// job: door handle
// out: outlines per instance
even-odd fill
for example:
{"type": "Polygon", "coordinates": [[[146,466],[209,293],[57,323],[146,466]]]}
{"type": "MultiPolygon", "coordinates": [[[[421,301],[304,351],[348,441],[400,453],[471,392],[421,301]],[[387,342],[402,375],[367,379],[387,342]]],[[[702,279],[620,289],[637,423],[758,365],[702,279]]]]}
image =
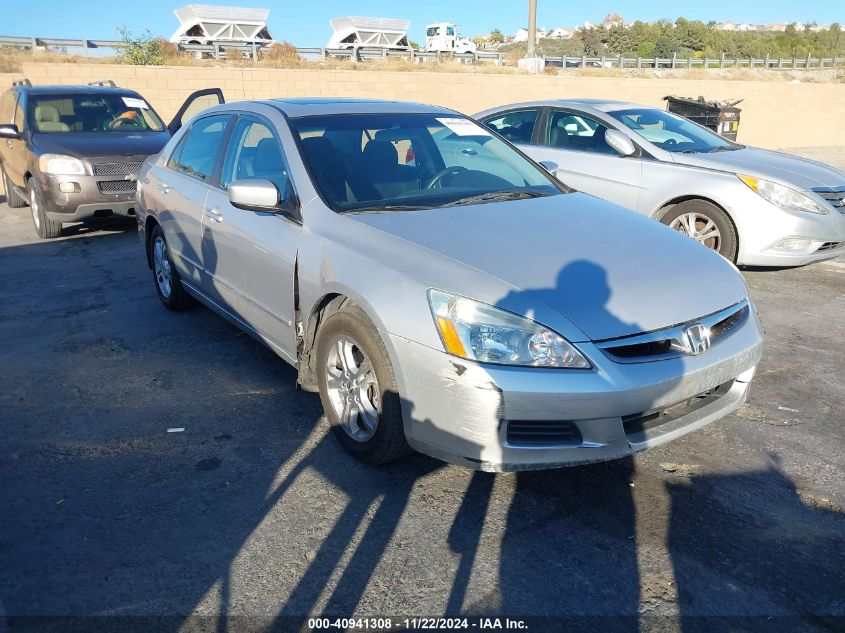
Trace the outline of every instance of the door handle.
{"type": "Polygon", "coordinates": [[[223,220],[223,216],[217,208],[214,208],[206,210],[206,216],[210,219],[220,224],[223,220]]]}
{"type": "Polygon", "coordinates": [[[163,194],[167,194],[171,190],[170,186],[164,183],[159,183],[158,186],[158,190],[163,194]]]}

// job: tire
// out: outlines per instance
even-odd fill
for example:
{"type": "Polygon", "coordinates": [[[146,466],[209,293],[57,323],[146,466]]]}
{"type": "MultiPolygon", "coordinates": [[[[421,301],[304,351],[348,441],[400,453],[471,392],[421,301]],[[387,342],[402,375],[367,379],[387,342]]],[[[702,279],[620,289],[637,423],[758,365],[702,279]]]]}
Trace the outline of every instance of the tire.
{"type": "Polygon", "coordinates": [[[51,239],[61,236],[62,224],[63,223],[49,219],[44,211],[43,200],[35,178],[31,177],[27,182],[27,193],[33,222],[37,235],[42,238],[51,239]]]}
{"type": "Polygon", "coordinates": [[[386,464],[412,452],[405,439],[400,399],[392,366],[384,344],[375,327],[363,311],[352,303],[346,303],[340,310],[326,318],[318,331],[316,344],[317,380],[322,404],[335,436],[344,448],[359,460],[374,465],[386,464]],[[375,424],[368,426],[367,422],[375,411],[375,424]],[[371,370],[367,371],[366,359],[371,364],[371,370]],[[341,355],[347,359],[347,363],[340,362],[341,355]],[[344,369],[350,370],[344,377],[344,369]],[[348,406],[349,415],[344,416],[348,406]]]}
{"type": "Polygon", "coordinates": [[[738,238],[735,226],[725,211],[709,201],[698,199],[694,199],[679,203],[673,207],[661,218],[661,222],[683,234],[688,235],[705,246],[716,251],[731,262],[735,262],[738,248],[738,238]]]}
{"type": "Polygon", "coordinates": [[[27,200],[19,194],[6,174],[3,168],[2,173],[4,189],[7,203],[10,208],[21,208],[28,205],[27,200]]]}
{"type": "Polygon", "coordinates": [[[163,305],[169,310],[178,311],[189,309],[196,304],[196,300],[183,287],[178,271],[174,265],[164,233],[159,225],[155,225],[152,231],[148,245],[154,285],[158,296],[163,305]]]}

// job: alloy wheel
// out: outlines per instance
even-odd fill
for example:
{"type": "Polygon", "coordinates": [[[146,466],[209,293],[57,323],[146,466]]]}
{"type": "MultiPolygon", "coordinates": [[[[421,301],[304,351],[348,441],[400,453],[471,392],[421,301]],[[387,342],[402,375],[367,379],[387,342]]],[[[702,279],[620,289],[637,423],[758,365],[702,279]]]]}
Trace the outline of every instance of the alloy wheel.
{"type": "Polygon", "coordinates": [[[164,239],[159,235],[155,241],[153,247],[154,270],[155,274],[156,282],[160,291],[165,298],[169,298],[172,291],[172,274],[167,245],[164,239]]]}
{"type": "Polygon", "coordinates": [[[329,400],[343,430],[353,439],[359,442],[366,442],[374,436],[379,420],[380,393],[374,368],[370,360],[360,345],[353,339],[345,334],[334,338],[331,342],[326,361],[326,383],[329,400]]]}
{"type": "Polygon", "coordinates": [[[670,224],[670,228],[674,229],[694,239],[709,248],[718,252],[721,246],[721,234],[717,226],[713,220],[705,215],[697,212],[689,212],[681,215],[674,219],[670,224]]]}

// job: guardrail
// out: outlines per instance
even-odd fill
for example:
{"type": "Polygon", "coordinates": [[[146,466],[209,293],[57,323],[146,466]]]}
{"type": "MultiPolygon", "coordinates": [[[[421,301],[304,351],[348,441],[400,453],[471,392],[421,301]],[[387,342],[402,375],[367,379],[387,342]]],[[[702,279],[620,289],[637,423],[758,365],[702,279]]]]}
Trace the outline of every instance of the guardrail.
{"type": "MultiPolygon", "coordinates": [[[[691,69],[695,68],[710,69],[743,68],[818,70],[845,67],[845,57],[816,58],[812,57],[774,58],[767,56],[763,58],[747,58],[722,56],[717,58],[681,58],[674,55],[666,58],[651,58],[616,56],[544,57],[546,67],[559,68],[599,67],[625,69],[691,69]]],[[[423,62],[451,59],[466,62],[490,62],[500,65],[505,64],[505,54],[497,51],[478,51],[474,53],[448,53],[372,48],[331,49],[319,48],[296,48],[297,53],[307,60],[317,62],[332,58],[347,58],[355,61],[400,58],[423,62]]],[[[0,36],[0,46],[9,46],[25,49],[58,47],[91,49],[100,48],[120,48],[125,42],[113,40],[102,40],[0,36]]],[[[233,51],[256,60],[261,47],[256,45],[218,44],[203,45],[180,45],[181,50],[223,59],[233,51]]]]}

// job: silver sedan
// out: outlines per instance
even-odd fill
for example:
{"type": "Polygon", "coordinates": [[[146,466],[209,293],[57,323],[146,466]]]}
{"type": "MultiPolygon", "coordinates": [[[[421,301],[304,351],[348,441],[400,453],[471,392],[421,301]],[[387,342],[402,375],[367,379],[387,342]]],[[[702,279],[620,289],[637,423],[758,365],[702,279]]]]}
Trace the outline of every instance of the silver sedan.
{"type": "Polygon", "coordinates": [[[349,452],[370,463],[385,463],[413,449],[472,468],[490,470],[550,467],[618,458],[666,442],[720,418],[742,404],[762,351],[757,315],[740,276],[731,263],[664,226],[586,194],[573,192],[506,142],[455,111],[423,105],[370,101],[288,99],[226,104],[202,112],[141,168],[137,198],[138,227],[158,297],[167,309],[184,310],[199,300],[263,343],[296,368],[301,387],[318,392],[335,435],[349,452]]]}
{"type": "Polygon", "coordinates": [[[829,166],[795,156],[734,143],[686,119],[655,108],[625,102],[585,99],[517,103],[490,109],[475,115],[481,122],[513,142],[534,159],[548,164],[557,177],[568,185],[656,219],[693,238],[740,265],[773,266],[800,265],[845,255],[845,174],[829,166]]]}

